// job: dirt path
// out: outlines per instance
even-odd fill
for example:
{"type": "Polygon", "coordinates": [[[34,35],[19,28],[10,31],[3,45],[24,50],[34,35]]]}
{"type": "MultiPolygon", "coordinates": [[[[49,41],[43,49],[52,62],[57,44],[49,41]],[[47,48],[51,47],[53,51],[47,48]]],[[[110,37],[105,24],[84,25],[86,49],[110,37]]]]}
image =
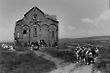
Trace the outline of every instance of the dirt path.
{"type": "Polygon", "coordinates": [[[48,54],[38,51],[33,51],[39,56],[41,56],[47,60],[49,60],[55,63],[57,67],[57,68],[61,66],[61,64],[65,61],[58,58],[53,57],[48,54]]]}
{"type": "Polygon", "coordinates": [[[52,71],[52,72],[49,73],[91,73],[92,68],[91,70],[92,67],[90,66],[85,66],[77,68],[75,68],[75,64],[74,64],[70,63],[72,64],[66,65],[65,66],[52,71]]]}
{"type": "Polygon", "coordinates": [[[86,66],[78,67],[77,64],[73,63],[64,63],[64,61],[58,58],[50,56],[49,54],[41,52],[42,51],[35,51],[35,52],[38,56],[42,56],[42,57],[55,63],[57,67],[57,69],[50,72],[51,73],[91,73],[92,67],[92,65],[87,66],[86,64],[86,66]]]}

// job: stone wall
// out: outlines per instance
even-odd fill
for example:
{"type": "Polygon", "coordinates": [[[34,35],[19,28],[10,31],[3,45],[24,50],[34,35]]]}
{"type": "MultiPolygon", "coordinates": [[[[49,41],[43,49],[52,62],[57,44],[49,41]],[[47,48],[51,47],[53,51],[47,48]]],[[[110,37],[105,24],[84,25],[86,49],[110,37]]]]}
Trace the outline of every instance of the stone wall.
{"type": "Polygon", "coordinates": [[[43,40],[46,42],[49,47],[55,45],[53,44],[58,43],[58,21],[55,20],[48,17],[47,19],[46,15],[42,12],[38,10],[40,9],[36,8],[32,8],[31,10],[24,15],[23,19],[20,20],[16,22],[15,30],[14,37],[15,35],[15,40],[20,41],[23,46],[27,43],[30,43],[38,41],[43,40]]]}

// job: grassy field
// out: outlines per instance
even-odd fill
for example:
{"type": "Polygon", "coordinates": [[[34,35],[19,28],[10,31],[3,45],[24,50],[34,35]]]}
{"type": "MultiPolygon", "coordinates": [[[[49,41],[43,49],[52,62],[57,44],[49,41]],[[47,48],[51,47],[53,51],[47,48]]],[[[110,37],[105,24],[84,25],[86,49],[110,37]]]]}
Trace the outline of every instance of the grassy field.
{"type": "MultiPolygon", "coordinates": [[[[75,47],[78,45],[83,46],[87,46],[88,44],[94,47],[98,47],[99,51],[99,55],[97,60],[94,64],[93,66],[95,66],[93,67],[99,70],[106,70],[107,69],[106,65],[109,64],[110,64],[110,36],[105,36],[107,37],[102,36],[104,37],[93,37],[87,38],[73,39],[61,39],[59,43],[59,50],[64,49],[65,50],[70,49],[72,49],[66,46],[70,46],[75,47]]],[[[74,60],[74,56],[72,55],[72,51],[66,52],[68,51],[59,51],[54,48],[49,49],[44,51],[51,55],[55,57],[61,58],[62,59],[66,61],[67,62],[72,62],[74,60]]]]}
{"type": "MultiPolygon", "coordinates": [[[[42,52],[45,52],[49,54],[54,57],[56,57],[62,59],[66,62],[72,62],[74,59],[74,54],[73,56],[72,51],[62,51],[60,50],[65,50],[72,49],[67,46],[77,47],[76,46],[78,45],[83,46],[87,46],[88,44],[93,46],[95,47],[99,47],[99,54],[100,54],[98,58],[98,60],[95,64],[94,62],[94,67],[100,70],[102,69],[106,69],[106,66],[104,66],[108,63],[110,63],[110,37],[106,37],[108,36],[104,37],[95,37],[75,39],[61,39],[59,40],[59,44],[58,48],[47,48],[42,50],[42,52]]],[[[41,73],[50,71],[51,69],[55,69],[56,67],[54,63],[44,59],[44,58],[36,56],[34,53],[19,54],[15,52],[1,51],[0,52],[0,71],[4,71],[4,73],[11,73],[9,72],[16,73],[41,73]]]]}
{"type": "Polygon", "coordinates": [[[45,58],[39,57],[33,53],[30,52],[30,53],[19,54],[15,52],[3,51],[4,52],[0,52],[0,73],[43,73],[51,71],[51,70],[56,68],[55,64],[54,63],[44,59],[45,58]]]}

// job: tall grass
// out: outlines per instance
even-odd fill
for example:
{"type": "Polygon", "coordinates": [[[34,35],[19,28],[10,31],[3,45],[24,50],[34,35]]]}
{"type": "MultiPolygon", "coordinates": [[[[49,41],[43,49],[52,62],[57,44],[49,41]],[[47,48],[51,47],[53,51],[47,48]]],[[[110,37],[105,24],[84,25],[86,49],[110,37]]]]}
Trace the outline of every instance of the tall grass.
{"type": "Polygon", "coordinates": [[[31,53],[19,54],[15,52],[1,52],[0,55],[0,64],[1,68],[0,66],[0,71],[4,73],[38,73],[47,72],[51,70],[52,69],[56,68],[55,64],[54,63],[44,59],[44,58],[36,56],[34,53],[31,53]]]}

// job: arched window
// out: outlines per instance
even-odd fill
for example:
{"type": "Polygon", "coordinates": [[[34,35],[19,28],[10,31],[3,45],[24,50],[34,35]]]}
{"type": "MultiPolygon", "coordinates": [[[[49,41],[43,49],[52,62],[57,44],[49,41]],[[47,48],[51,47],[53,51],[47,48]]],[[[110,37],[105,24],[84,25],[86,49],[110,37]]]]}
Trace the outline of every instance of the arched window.
{"type": "Polygon", "coordinates": [[[37,28],[35,26],[34,31],[34,36],[37,37],[37,28]]]}
{"type": "Polygon", "coordinates": [[[27,31],[25,30],[24,29],[23,34],[27,34],[27,31]]]}
{"type": "Polygon", "coordinates": [[[55,34],[54,36],[54,31],[52,31],[52,38],[54,38],[55,34]]]}

